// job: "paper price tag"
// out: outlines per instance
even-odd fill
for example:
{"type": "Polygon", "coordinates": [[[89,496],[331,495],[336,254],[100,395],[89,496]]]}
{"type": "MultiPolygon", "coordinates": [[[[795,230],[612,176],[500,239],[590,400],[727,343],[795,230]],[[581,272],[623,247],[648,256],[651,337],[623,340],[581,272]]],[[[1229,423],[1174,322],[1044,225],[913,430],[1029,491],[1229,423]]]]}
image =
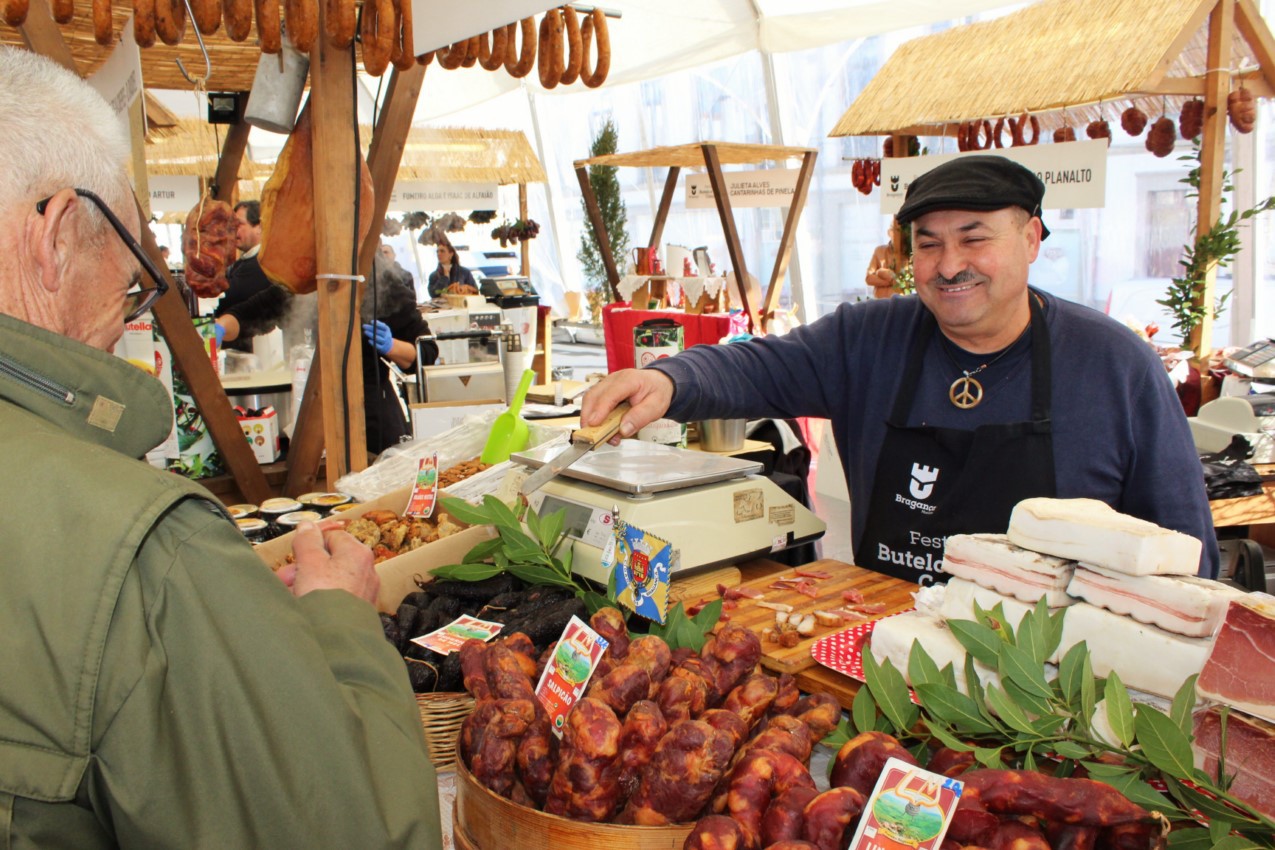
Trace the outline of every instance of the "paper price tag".
{"type": "Polygon", "coordinates": [[[849,850],[934,850],[940,846],[961,796],[963,783],[958,780],[922,769],[892,757],[885,764],[874,790],[867,801],[849,850]]]}
{"type": "Polygon", "coordinates": [[[434,454],[420,459],[415,482],[409,500],[405,515],[420,518],[429,518],[432,514],[437,500],[438,488],[438,454],[434,454]]]}
{"type": "Polygon", "coordinates": [[[567,714],[582,696],[590,679],[609,643],[579,618],[573,616],[567,625],[537,685],[536,694],[549,716],[554,733],[561,737],[567,714]]]}
{"type": "Polygon", "coordinates": [[[646,618],[662,624],[666,619],[669,597],[669,575],[672,550],[670,543],[621,520],[617,522],[614,537],[614,553],[617,600],[624,606],[646,618]]]}
{"type": "Polygon", "coordinates": [[[478,619],[468,615],[462,615],[446,626],[425,635],[412,638],[410,641],[443,656],[459,650],[468,639],[478,639],[485,642],[490,640],[503,629],[503,624],[478,619]]]}

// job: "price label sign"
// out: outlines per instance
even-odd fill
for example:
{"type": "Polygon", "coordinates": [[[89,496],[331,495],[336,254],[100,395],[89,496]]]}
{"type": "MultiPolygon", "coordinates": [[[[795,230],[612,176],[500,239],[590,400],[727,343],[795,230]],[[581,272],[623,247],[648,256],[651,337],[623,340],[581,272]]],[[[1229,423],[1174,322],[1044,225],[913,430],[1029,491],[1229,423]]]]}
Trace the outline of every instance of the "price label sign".
{"type": "Polygon", "coordinates": [[[422,636],[412,638],[411,642],[442,655],[447,655],[459,650],[468,639],[476,639],[488,642],[503,629],[503,624],[478,619],[468,615],[462,615],[455,620],[441,628],[422,636]]]}
{"type": "Polygon", "coordinates": [[[922,769],[892,757],[886,763],[871,795],[868,799],[853,839],[849,846],[850,850],[934,850],[940,846],[961,796],[963,784],[958,780],[922,769]]]}
{"type": "Polygon", "coordinates": [[[432,514],[437,500],[438,490],[438,454],[434,454],[420,459],[415,482],[409,500],[405,515],[420,518],[429,518],[432,514]]]}
{"type": "Polygon", "coordinates": [[[536,695],[548,714],[555,734],[561,737],[567,714],[583,695],[586,687],[609,643],[579,618],[573,616],[556,645],[553,654],[543,672],[536,689],[536,695]]]}

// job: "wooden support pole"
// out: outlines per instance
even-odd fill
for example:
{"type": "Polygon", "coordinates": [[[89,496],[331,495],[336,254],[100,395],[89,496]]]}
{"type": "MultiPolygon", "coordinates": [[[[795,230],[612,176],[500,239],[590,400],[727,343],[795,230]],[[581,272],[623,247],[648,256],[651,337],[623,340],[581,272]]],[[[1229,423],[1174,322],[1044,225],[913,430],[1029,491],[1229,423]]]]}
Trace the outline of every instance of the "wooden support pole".
{"type": "Polygon", "coordinates": [[[587,166],[577,166],[575,169],[589,219],[593,227],[600,256],[603,261],[614,300],[619,301],[620,297],[618,288],[619,274],[597,198],[589,179],[587,166]]]}
{"type": "MultiPolygon", "coordinates": [[[[522,240],[520,244],[520,274],[524,277],[530,278],[530,254],[529,250],[530,240],[522,240]]],[[[518,183],[519,197],[519,218],[525,222],[528,217],[528,191],[525,183],[518,183]]]]}
{"type": "Polygon", "coordinates": [[[763,301],[761,313],[761,329],[764,334],[767,329],[767,324],[776,306],[781,284],[788,267],[800,217],[805,204],[813,174],[817,151],[812,150],[804,154],[792,200],[787,213],[783,231],[778,247],[776,259],[769,284],[763,301]]]}
{"type": "Polygon", "coordinates": [[[30,3],[24,23],[18,28],[28,49],[50,59],[78,75],[81,75],[71,51],[52,16],[50,5],[46,0],[35,0],[30,3]]]}
{"type": "MultiPolygon", "coordinates": [[[[1227,118],[1226,103],[1230,85],[1229,68],[1235,25],[1235,0],[1218,0],[1209,19],[1204,119],[1201,135],[1199,183],[1196,234],[1197,239],[1213,227],[1220,215],[1227,118]]],[[[1213,320],[1212,309],[1216,292],[1216,268],[1207,272],[1204,288],[1197,305],[1205,308],[1201,322],[1192,332],[1188,345],[1198,357],[1206,357],[1211,353],[1213,320]]]]}
{"type": "Polygon", "coordinates": [[[237,119],[228,131],[223,144],[213,182],[215,189],[215,199],[233,205],[237,196],[238,177],[243,157],[247,147],[250,127],[243,119],[243,111],[246,101],[246,94],[240,98],[237,119]]]}
{"type": "MultiPolygon", "coordinates": [[[[680,166],[671,166],[667,174],[662,194],[656,214],[650,239],[647,245],[658,249],[670,209],[680,172],[680,166]]],[[[674,269],[667,269],[666,273],[672,276],[678,276],[682,270],[674,269]]],[[[703,274],[708,274],[706,269],[703,274]]]]}
{"type": "MultiPolygon", "coordinates": [[[[311,98],[308,106],[313,127],[313,174],[315,213],[316,265],[318,276],[318,348],[315,359],[322,376],[322,407],[328,488],[344,474],[366,468],[367,462],[362,365],[362,340],[358,314],[362,289],[351,279],[321,277],[325,275],[353,276],[357,268],[354,213],[359,195],[360,166],[355,144],[355,104],[353,99],[354,49],[334,49],[326,38],[318,38],[311,54],[311,98]]],[[[324,6],[319,4],[320,32],[323,32],[324,6]]]]}
{"type": "MultiPolygon", "coordinates": [[[[903,230],[893,217],[889,233],[895,265],[893,271],[898,272],[905,268],[910,262],[910,258],[905,256],[903,230]]],[[[892,136],[892,151],[895,157],[906,157],[911,155],[907,135],[896,133],[892,136]]],[[[955,135],[957,125],[953,125],[952,135],[955,135]]]]}
{"type": "Polygon", "coordinates": [[[409,71],[401,72],[396,68],[392,68],[384,104],[380,110],[369,148],[368,165],[373,178],[374,205],[370,214],[373,225],[361,247],[359,255],[359,273],[370,278],[373,257],[379,248],[381,236],[381,224],[385,218],[423,82],[426,66],[414,63],[409,71]]]}
{"type": "Polygon", "coordinates": [[[322,461],[324,445],[322,381],[322,372],[313,360],[289,445],[287,463],[287,474],[283,490],[284,495],[292,497],[320,489],[318,472],[322,461]]]}
{"type": "Polygon", "coordinates": [[[257,505],[271,495],[269,486],[235,415],[219,379],[215,373],[201,337],[194,327],[186,304],[159,252],[159,247],[149,227],[142,225],[140,241],[144,249],[168,279],[169,289],[152,307],[153,315],[163,334],[171,353],[173,363],[181,373],[211,437],[243,496],[257,505]]]}
{"type": "Polygon", "coordinates": [[[1270,87],[1275,90],[1275,39],[1253,0],[1238,0],[1235,9],[1236,27],[1245,41],[1253,52],[1258,61],[1260,73],[1270,87]]]}
{"type": "Polygon", "coordinates": [[[747,272],[746,265],[720,161],[715,144],[703,144],[701,146],[720,219],[722,224],[742,306],[748,318],[748,330],[753,333],[763,333],[756,309],[748,297],[747,290],[747,272]]]}

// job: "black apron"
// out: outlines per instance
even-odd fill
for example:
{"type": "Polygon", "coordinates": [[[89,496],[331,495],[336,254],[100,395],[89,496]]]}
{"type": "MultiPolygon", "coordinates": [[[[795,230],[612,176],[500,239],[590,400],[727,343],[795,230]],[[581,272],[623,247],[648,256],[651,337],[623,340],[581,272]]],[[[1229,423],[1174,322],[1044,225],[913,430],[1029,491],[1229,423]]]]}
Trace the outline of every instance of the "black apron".
{"type": "Polygon", "coordinates": [[[1031,421],[978,426],[974,431],[928,426],[906,427],[927,347],[937,326],[931,314],[926,314],[897,392],[877,464],[864,533],[856,553],[856,565],[924,585],[947,580],[941,571],[944,537],[960,533],[1005,533],[1013,506],[1029,497],[1053,497],[1056,493],[1051,430],[1051,360],[1048,330],[1036,295],[1029,295],[1031,315],[1031,421]]]}

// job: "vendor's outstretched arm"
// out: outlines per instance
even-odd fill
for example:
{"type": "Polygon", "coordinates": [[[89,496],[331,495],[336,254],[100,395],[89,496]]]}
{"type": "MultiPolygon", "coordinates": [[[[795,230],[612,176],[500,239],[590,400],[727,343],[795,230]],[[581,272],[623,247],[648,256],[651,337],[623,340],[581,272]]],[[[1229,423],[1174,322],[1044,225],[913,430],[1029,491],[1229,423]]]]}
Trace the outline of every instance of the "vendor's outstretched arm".
{"type": "Polygon", "coordinates": [[[670,376],[653,369],[626,369],[611,374],[586,392],[582,403],[581,426],[590,427],[600,424],[617,405],[627,400],[632,407],[622,420],[619,437],[630,437],[647,424],[663,417],[668,410],[673,398],[675,386],[670,376]]]}

